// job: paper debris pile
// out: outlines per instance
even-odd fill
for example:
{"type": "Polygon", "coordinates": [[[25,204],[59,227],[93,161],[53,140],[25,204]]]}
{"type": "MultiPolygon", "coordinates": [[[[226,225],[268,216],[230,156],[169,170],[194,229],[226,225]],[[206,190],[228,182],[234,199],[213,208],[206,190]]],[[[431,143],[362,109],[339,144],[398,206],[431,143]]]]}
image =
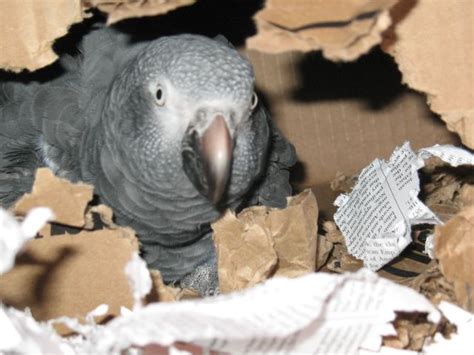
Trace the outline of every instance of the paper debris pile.
{"type": "Polygon", "coordinates": [[[425,295],[437,305],[444,300],[457,303],[472,312],[473,296],[472,259],[474,243],[472,238],[474,189],[473,182],[474,157],[470,152],[450,146],[437,146],[420,150],[417,155],[406,144],[396,149],[388,162],[377,160],[361,172],[358,179],[338,176],[331,186],[345,193],[335,201],[341,205],[335,215],[335,220],[340,229],[333,222],[325,222],[324,233],[319,237],[327,242],[331,251],[330,257],[324,268],[336,272],[354,271],[365,265],[379,271],[380,275],[409,286],[425,295]],[[420,167],[421,187],[417,171],[420,167]],[[386,215],[392,216],[392,220],[385,219],[386,215]],[[405,228],[397,228],[402,224],[405,228]]]}

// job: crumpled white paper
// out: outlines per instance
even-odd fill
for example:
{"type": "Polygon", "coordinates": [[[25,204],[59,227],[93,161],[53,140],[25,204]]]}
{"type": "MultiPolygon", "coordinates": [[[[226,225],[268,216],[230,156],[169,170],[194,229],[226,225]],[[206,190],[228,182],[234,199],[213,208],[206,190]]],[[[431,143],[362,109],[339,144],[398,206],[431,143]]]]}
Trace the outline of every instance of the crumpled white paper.
{"type": "Polygon", "coordinates": [[[75,353],[71,345],[68,344],[66,340],[62,338],[54,331],[52,327],[46,324],[36,322],[29,312],[24,312],[11,308],[7,308],[0,304],[0,353],[27,354],[62,354],[67,355],[75,353]]]}
{"type": "Polygon", "coordinates": [[[17,254],[28,240],[34,237],[38,232],[47,222],[53,218],[53,212],[48,208],[41,207],[32,209],[21,223],[16,220],[11,214],[0,207],[0,275],[10,270],[13,266],[17,254]]]}
{"type": "MultiPolygon", "coordinates": [[[[357,183],[350,194],[340,194],[334,204],[339,207],[334,216],[335,221],[344,236],[349,253],[364,261],[364,265],[374,271],[379,269],[398,256],[411,241],[411,226],[415,224],[427,223],[432,224],[442,224],[441,220],[424,204],[418,198],[420,189],[417,171],[424,166],[424,160],[434,155],[454,166],[474,164],[474,155],[466,150],[449,145],[442,146],[438,145],[428,148],[421,149],[418,153],[413,152],[408,141],[402,146],[396,148],[388,162],[378,159],[374,161],[360,173],[357,183]]],[[[433,247],[427,244],[427,250],[432,251],[433,247]]]]}
{"type": "Polygon", "coordinates": [[[141,307],[143,300],[147,294],[151,291],[152,287],[152,280],[146,263],[143,259],[139,257],[138,253],[135,253],[125,267],[125,273],[129,281],[129,284],[132,291],[134,302],[134,309],[141,307]]]}
{"type": "Polygon", "coordinates": [[[178,341],[191,342],[205,348],[228,352],[289,353],[299,352],[356,354],[361,349],[380,350],[382,335],[395,334],[390,322],[395,316],[394,310],[427,312],[431,321],[439,321],[439,312],[421,295],[410,289],[381,278],[365,269],[353,274],[336,275],[321,273],[308,275],[297,279],[271,279],[264,284],[243,292],[206,299],[171,303],[154,303],[138,309],[127,315],[116,318],[104,326],[100,326],[81,343],[76,352],[117,353],[132,346],[144,346],[155,343],[168,347],[178,341]]]}
{"type": "MultiPolygon", "coordinates": [[[[430,321],[436,323],[440,321],[440,312],[423,296],[408,288],[379,277],[368,269],[363,269],[355,273],[348,273],[340,275],[321,273],[310,274],[296,279],[274,278],[259,286],[237,293],[204,299],[171,303],[156,303],[134,309],[104,325],[95,325],[93,318],[106,312],[107,307],[103,304],[88,315],[86,324],[80,324],[74,319],[65,317],[46,323],[37,323],[29,313],[0,307],[0,350],[18,353],[90,354],[116,354],[131,348],[138,348],[154,344],[169,346],[176,342],[190,342],[208,349],[233,353],[266,353],[365,354],[409,354],[414,353],[382,347],[382,336],[396,334],[391,322],[395,317],[395,311],[427,313],[430,321]],[[76,330],[79,335],[62,339],[53,330],[50,324],[62,322],[76,330]]],[[[138,286],[136,291],[139,295],[143,287],[138,286]]],[[[445,343],[441,337],[438,342],[445,343]]]]}

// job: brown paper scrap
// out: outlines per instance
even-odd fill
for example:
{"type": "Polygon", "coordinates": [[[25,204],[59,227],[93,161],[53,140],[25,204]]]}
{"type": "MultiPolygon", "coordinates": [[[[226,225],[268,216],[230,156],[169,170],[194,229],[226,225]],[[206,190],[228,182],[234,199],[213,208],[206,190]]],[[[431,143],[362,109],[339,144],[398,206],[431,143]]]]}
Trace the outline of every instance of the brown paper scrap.
{"type": "Polygon", "coordinates": [[[250,287],[274,275],[291,277],[295,277],[316,270],[317,225],[318,209],[316,199],[310,190],[306,190],[297,196],[288,199],[288,207],[284,209],[278,209],[263,207],[253,207],[246,209],[236,216],[231,212],[227,212],[225,216],[212,225],[218,257],[218,267],[220,286],[220,292],[225,293],[250,287]]]}
{"type": "Polygon", "coordinates": [[[54,222],[75,227],[83,227],[86,223],[84,215],[87,204],[92,200],[93,194],[93,187],[84,183],[73,184],[67,180],[57,177],[48,169],[41,168],[37,170],[33,187],[32,192],[21,197],[14,206],[14,212],[18,215],[25,215],[31,208],[43,206],[51,208],[55,216],[54,222]]]}
{"type": "Polygon", "coordinates": [[[299,0],[295,1],[277,0],[268,0],[263,9],[256,14],[255,19],[258,34],[248,39],[247,44],[248,48],[270,53],[280,53],[285,51],[296,50],[304,52],[321,49],[327,59],[352,61],[381,41],[381,33],[390,26],[391,22],[388,10],[397,0],[386,0],[375,2],[368,0],[334,1],[330,2],[322,0],[299,0]]]}
{"type": "Polygon", "coordinates": [[[426,94],[428,103],[433,111],[439,114],[447,124],[448,129],[459,134],[464,144],[471,148],[474,148],[474,33],[473,27],[474,19],[474,2],[470,0],[453,2],[445,1],[419,0],[402,0],[393,8],[392,15],[395,24],[392,29],[388,31],[383,46],[386,51],[393,55],[403,75],[403,79],[409,86],[426,94]]]}
{"type": "Polygon", "coordinates": [[[45,66],[55,61],[57,57],[51,47],[54,40],[66,34],[70,25],[83,20],[81,0],[18,1],[14,0],[1,1],[0,21],[2,28],[0,35],[0,68],[16,72],[26,69],[32,71],[45,66]]]}
{"type": "Polygon", "coordinates": [[[127,18],[160,15],[171,11],[183,6],[188,6],[194,4],[197,0],[148,0],[144,1],[122,0],[86,0],[85,2],[88,7],[96,7],[100,10],[108,14],[107,24],[111,24],[127,18]]]}
{"type": "Polygon", "coordinates": [[[435,254],[439,261],[441,271],[448,281],[454,283],[454,291],[460,306],[471,312],[474,312],[474,212],[474,204],[464,209],[444,225],[435,227],[435,254]]]}
{"type": "Polygon", "coordinates": [[[387,336],[383,338],[383,345],[389,347],[400,349],[407,349],[417,351],[421,351],[426,341],[430,341],[439,329],[439,325],[428,321],[426,314],[412,313],[398,313],[396,318],[393,322],[397,335],[395,336],[387,336]]]}
{"type": "Polygon", "coordinates": [[[85,217],[85,222],[84,229],[93,229],[95,223],[94,218],[94,214],[97,214],[101,222],[106,228],[110,229],[114,229],[119,228],[113,220],[113,212],[110,207],[106,205],[101,204],[99,205],[90,206],[87,210],[85,217]]]}
{"type": "Polygon", "coordinates": [[[459,194],[459,198],[461,206],[461,207],[465,207],[474,205],[474,185],[464,184],[460,190],[459,194]]]}
{"type": "MultiPolygon", "coordinates": [[[[138,248],[137,238],[131,238],[126,230],[101,230],[92,232],[85,231],[75,235],[64,235],[31,240],[26,246],[25,251],[17,259],[16,266],[9,272],[0,277],[0,298],[2,302],[19,309],[30,308],[36,320],[47,320],[61,316],[78,317],[82,319],[89,312],[104,303],[110,306],[108,314],[100,319],[113,317],[120,314],[120,307],[124,306],[131,309],[133,305],[133,301],[128,282],[124,272],[124,268],[138,248]]],[[[61,328],[63,334],[68,332],[61,328]]]]}
{"type": "Polygon", "coordinates": [[[439,269],[439,266],[436,260],[432,260],[426,269],[416,277],[403,284],[412,288],[426,297],[434,304],[439,305],[443,300],[454,304],[458,304],[452,283],[450,282],[444,277],[439,269]]]}
{"type": "Polygon", "coordinates": [[[268,278],[276,266],[277,262],[277,255],[274,249],[274,243],[267,229],[262,226],[256,224],[252,225],[247,225],[241,222],[232,212],[228,211],[224,217],[212,225],[218,258],[218,269],[220,289],[221,293],[225,293],[250,287],[268,278]]]}
{"type": "Polygon", "coordinates": [[[330,221],[325,221],[323,227],[325,234],[320,238],[324,238],[327,242],[332,244],[333,248],[332,248],[330,256],[327,260],[327,264],[325,265],[329,271],[340,273],[356,271],[363,267],[363,262],[349,254],[345,243],[345,239],[335,223],[330,221]]]}

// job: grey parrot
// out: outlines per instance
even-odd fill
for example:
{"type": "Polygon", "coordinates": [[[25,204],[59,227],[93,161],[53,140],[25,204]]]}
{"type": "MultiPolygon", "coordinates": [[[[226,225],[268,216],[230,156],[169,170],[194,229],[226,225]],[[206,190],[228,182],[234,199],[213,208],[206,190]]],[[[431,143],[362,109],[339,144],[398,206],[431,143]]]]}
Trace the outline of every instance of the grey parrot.
{"type": "Polygon", "coordinates": [[[163,37],[150,42],[133,43],[127,35],[108,28],[98,28],[84,36],[78,54],[65,56],[60,60],[65,73],[46,83],[0,82],[0,202],[7,207],[31,188],[35,170],[39,167],[48,166],[57,176],[93,184],[100,201],[112,207],[118,223],[134,228],[139,238],[143,256],[150,268],[160,270],[166,282],[194,288],[203,294],[210,294],[218,290],[215,252],[210,224],[219,218],[225,208],[238,209],[246,205],[261,204],[282,207],[291,193],[287,169],[297,161],[294,148],[278,131],[254,91],[254,74],[250,63],[222,36],[213,39],[197,35],[186,34],[163,37]]]}

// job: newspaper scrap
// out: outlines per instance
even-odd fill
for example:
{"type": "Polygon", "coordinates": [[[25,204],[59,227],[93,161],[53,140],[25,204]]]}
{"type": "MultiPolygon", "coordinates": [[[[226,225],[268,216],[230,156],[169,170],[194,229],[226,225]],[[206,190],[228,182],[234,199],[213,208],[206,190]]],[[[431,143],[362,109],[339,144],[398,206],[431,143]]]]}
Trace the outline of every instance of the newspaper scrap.
{"type": "Polygon", "coordinates": [[[424,160],[434,155],[454,166],[474,164],[474,155],[462,149],[448,145],[442,146],[438,145],[420,150],[417,155],[411,148],[407,141],[403,146],[397,147],[388,162],[380,159],[375,160],[361,172],[357,183],[351,193],[339,195],[334,204],[339,207],[333,218],[345,237],[348,250],[353,256],[364,261],[364,265],[374,271],[379,269],[399,255],[411,241],[411,225],[426,223],[431,224],[442,224],[441,220],[424,204],[417,197],[420,190],[417,170],[424,166],[424,160]]]}
{"type": "MultiPolygon", "coordinates": [[[[369,270],[364,269],[356,273],[339,275],[315,273],[293,279],[275,278],[246,291],[206,299],[185,301],[173,303],[154,303],[117,317],[105,325],[85,328],[83,334],[78,337],[59,339],[55,336],[37,336],[40,332],[46,334],[49,330],[48,326],[37,323],[25,313],[7,309],[0,318],[0,332],[13,327],[22,341],[14,344],[33,343],[37,349],[54,349],[58,353],[66,354],[71,347],[75,353],[116,353],[132,347],[142,347],[152,344],[170,346],[176,342],[186,342],[199,345],[206,349],[229,352],[289,353],[304,352],[323,354],[334,353],[355,354],[362,349],[377,352],[382,346],[382,336],[393,335],[395,331],[390,322],[395,319],[395,311],[426,313],[430,322],[436,323],[440,321],[440,314],[432,304],[421,295],[410,289],[379,277],[369,270]]],[[[0,351],[23,351],[4,339],[0,344],[0,351]]]]}

